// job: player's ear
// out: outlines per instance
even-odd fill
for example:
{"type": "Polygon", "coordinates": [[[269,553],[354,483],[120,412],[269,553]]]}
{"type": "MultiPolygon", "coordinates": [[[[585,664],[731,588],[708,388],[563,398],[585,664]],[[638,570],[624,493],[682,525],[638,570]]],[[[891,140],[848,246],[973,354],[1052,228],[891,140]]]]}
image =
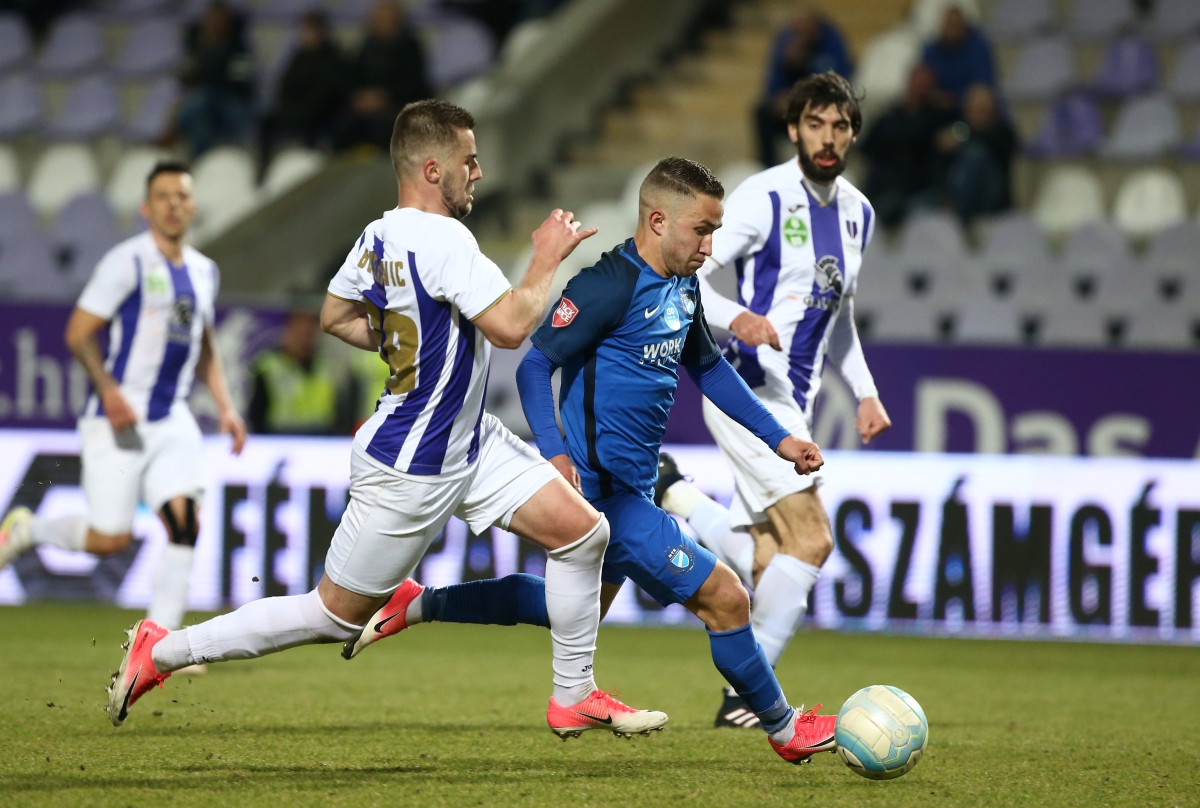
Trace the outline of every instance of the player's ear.
{"type": "Polygon", "coordinates": [[[788,134],[790,141],[794,144],[799,144],[799,132],[797,123],[788,123],[787,126],[788,134]]]}
{"type": "Polygon", "coordinates": [[[432,184],[439,184],[441,173],[441,169],[438,159],[430,157],[425,161],[422,168],[424,177],[426,181],[432,184]]]}
{"type": "Polygon", "coordinates": [[[648,221],[651,229],[657,236],[662,236],[665,230],[666,224],[666,215],[664,211],[658,209],[654,209],[649,213],[648,221]]]}

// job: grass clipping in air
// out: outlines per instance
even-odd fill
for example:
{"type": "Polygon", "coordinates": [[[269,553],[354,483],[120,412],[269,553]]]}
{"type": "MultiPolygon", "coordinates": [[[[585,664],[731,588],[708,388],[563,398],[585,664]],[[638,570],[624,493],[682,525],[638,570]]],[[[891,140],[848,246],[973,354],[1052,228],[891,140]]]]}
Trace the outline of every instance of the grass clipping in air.
{"type": "Polygon", "coordinates": [[[830,753],[801,768],[785,764],[770,750],[762,731],[711,729],[723,682],[711,665],[706,635],[694,629],[603,629],[597,661],[600,687],[615,689],[633,706],[664,710],[672,717],[665,733],[626,741],[598,731],[563,744],[543,721],[550,684],[549,634],[536,628],[418,626],[346,663],[335,645],[296,649],[260,660],[211,666],[206,676],[174,677],[136,704],[124,728],[114,729],[100,708],[108,675],[119,662],[122,631],[138,614],[95,606],[40,605],[0,609],[0,805],[92,806],[495,805],[747,805],[948,806],[971,805],[1200,805],[1200,731],[1200,648],[1009,642],[799,634],[779,668],[782,684],[793,703],[822,701],[831,713],[856,689],[875,682],[897,685],[918,699],[930,719],[930,746],[920,766],[900,780],[879,783],[861,779],[830,753]]]}

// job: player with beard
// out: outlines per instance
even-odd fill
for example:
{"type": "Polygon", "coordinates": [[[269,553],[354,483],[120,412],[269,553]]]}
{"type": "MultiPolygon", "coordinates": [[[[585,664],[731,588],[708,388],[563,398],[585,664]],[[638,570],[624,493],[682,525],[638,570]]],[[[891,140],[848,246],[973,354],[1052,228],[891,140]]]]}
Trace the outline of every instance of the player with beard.
{"type": "MultiPolygon", "coordinates": [[[[891,426],[864,357],[854,320],[854,300],[863,253],[876,227],[872,208],[865,196],[843,177],[846,155],[861,129],[862,115],[851,84],[841,76],[829,71],[798,82],[792,90],[785,119],[799,157],[746,179],[726,203],[724,227],[714,234],[712,255],[698,274],[709,322],[734,333],[725,354],[751,389],[790,433],[810,440],[813,406],[827,359],[837,368],[859,401],[857,428],[866,443],[891,426]],[[738,301],[727,300],[714,290],[706,278],[718,269],[737,270],[738,301]]],[[[662,454],[655,499],[667,511],[686,519],[704,545],[733,568],[753,590],[753,630],[772,667],[778,662],[806,612],[809,595],[833,546],[828,518],[817,493],[820,475],[797,476],[790,465],[765,448],[760,440],[706,399],[703,418],[735,474],[736,493],[728,511],[683,479],[671,456],[662,454]]],[[[715,725],[753,727],[758,720],[732,689],[727,689],[715,725]]]]}
{"type": "Polygon", "coordinates": [[[561,261],[596,230],[581,230],[571,213],[555,210],[533,235],[534,256],[521,284],[514,290],[460,220],[471,211],[473,185],[481,179],[471,114],[453,104],[431,99],[406,106],[395,119],[390,152],[399,187],[399,205],[366,227],[330,284],[322,315],[323,329],[355,347],[380,354],[392,370],[374,414],[356,433],[351,462],[350,500],[331,543],[319,587],[305,595],[265,598],[184,630],[170,632],[150,619],[138,622],[129,633],[131,641],[109,693],[108,711],[114,726],[124,722],[131,704],[176,670],[191,664],[253,658],[300,645],[355,640],[369,625],[378,632],[391,618],[378,612],[404,582],[450,517],[459,516],[478,534],[495,525],[536,542],[547,550],[545,601],[552,639],[554,684],[547,721],[560,736],[595,728],[626,735],[661,729],[668,717],[660,712],[633,710],[595,686],[592,670],[600,612],[601,567],[610,532],[607,519],[560,476],[558,471],[483,409],[491,345],[515,349],[531,334],[546,307],[552,278],[561,261]],[[576,712],[595,718],[593,724],[579,728],[576,712]]]}

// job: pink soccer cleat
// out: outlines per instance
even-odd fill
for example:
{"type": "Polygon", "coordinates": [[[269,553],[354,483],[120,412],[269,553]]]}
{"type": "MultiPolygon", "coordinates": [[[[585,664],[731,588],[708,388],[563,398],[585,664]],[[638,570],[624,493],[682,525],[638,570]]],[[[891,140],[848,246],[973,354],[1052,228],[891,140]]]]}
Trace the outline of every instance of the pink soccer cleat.
{"type": "Polygon", "coordinates": [[[127,633],[129,639],[123,646],[125,653],[118,672],[113,674],[111,683],[107,690],[109,697],[107,711],[114,726],[121,726],[127,717],[130,706],[156,685],[160,686],[172,673],[159,674],[152,659],[152,647],[169,633],[166,628],[146,618],[137,622],[127,633]]]}
{"type": "Polygon", "coordinates": [[[615,735],[628,738],[635,734],[648,735],[652,731],[661,731],[669,718],[666,714],[658,711],[636,710],[626,705],[606,691],[595,690],[586,700],[570,707],[564,707],[551,698],[547,713],[547,722],[553,732],[565,741],[569,737],[579,737],[585,731],[597,729],[611,731],[615,735]]]}
{"type": "Polygon", "coordinates": [[[803,707],[798,710],[794,720],[795,734],[791,741],[782,747],[768,737],[770,745],[785,761],[795,764],[809,763],[813,754],[824,751],[834,752],[836,748],[835,731],[837,717],[833,715],[818,715],[817,711],[823,706],[819,703],[811,710],[802,713],[803,707]]]}
{"type": "Polygon", "coordinates": [[[342,656],[348,660],[353,658],[368,645],[386,637],[392,636],[407,628],[406,615],[410,604],[423,593],[425,588],[410,578],[404,581],[385,604],[368,622],[358,636],[347,641],[343,645],[342,656]]]}

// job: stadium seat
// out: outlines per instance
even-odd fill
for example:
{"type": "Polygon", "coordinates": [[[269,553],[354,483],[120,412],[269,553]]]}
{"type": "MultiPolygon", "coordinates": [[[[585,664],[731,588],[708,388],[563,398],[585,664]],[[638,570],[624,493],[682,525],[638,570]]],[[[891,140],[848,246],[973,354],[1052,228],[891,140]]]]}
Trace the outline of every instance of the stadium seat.
{"type": "Polygon", "coordinates": [[[889,302],[887,306],[881,306],[870,311],[867,330],[871,339],[911,342],[930,342],[939,339],[939,324],[940,314],[928,300],[917,299],[902,297],[889,302]]]}
{"type": "Polygon", "coordinates": [[[67,301],[71,296],[72,286],[57,268],[49,242],[39,230],[31,229],[5,240],[0,255],[0,295],[25,300],[67,301]]]}
{"type": "Polygon", "coordinates": [[[180,25],[174,20],[169,18],[149,18],[136,23],[127,33],[120,53],[113,64],[114,72],[120,76],[133,77],[150,77],[173,71],[181,61],[183,56],[180,25]]]}
{"type": "Polygon", "coordinates": [[[1163,168],[1147,168],[1134,173],[1127,177],[1119,190],[1114,204],[1113,215],[1118,226],[1128,235],[1135,238],[1145,238],[1156,234],[1170,227],[1184,222],[1187,217],[1187,206],[1185,190],[1182,181],[1175,173],[1163,168]]]}
{"type": "Polygon", "coordinates": [[[1107,39],[1134,22],[1134,4],[1129,0],[1075,0],[1067,29],[1070,35],[1077,39],[1095,41],[1107,39]]]}
{"type": "Polygon", "coordinates": [[[1126,343],[1130,348],[1158,350],[1186,350],[1200,348],[1200,318],[1178,306],[1160,305],[1141,309],[1132,313],[1129,318],[1126,343]]]}
{"type": "Polygon", "coordinates": [[[198,213],[194,236],[198,244],[215,238],[253,210],[258,200],[254,182],[255,172],[252,158],[244,150],[233,147],[220,147],[205,153],[193,166],[198,213]]]}
{"type": "Polygon", "coordinates": [[[1129,244],[1124,234],[1113,223],[1102,219],[1083,224],[1072,232],[1067,239],[1060,264],[1063,270],[1073,278],[1082,278],[1129,270],[1134,263],[1129,244]]]}
{"type": "Polygon", "coordinates": [[[1085,223],[1104,218],[1103,192],[1100,181],[1093,170],[1079,166],[1057,166],[1048,173],[1038,190],[1033,209],[1033,214],[1040,227],[1047,233],[1060,234],[1070,231],[1085,223]]]}
{"type": "Polygon", "coordinates": [[[1040,307],[1030,313],[1037,318],[1036,341],[1040,344],[1050,346],[1079,347],[1098,347],[1111,344],[1114,340],[1110,334],[1109,322],[1112,318],[1097,307],[1078,302],[1059,302],[1055,305],[1040,307]]]}
{"type": "Polygon", "coordinates": [[[19,191],[21,184],[21,180],[18,160],[12,147],[6,144],[0,144],[0,194],[7,194],[19,191]]]}
{"type": "MultiPolygon", "coordinates": [[[[1181,100],[1192,101],[1200,101],[1200,40],[1194,40],[1181,50],[1176,61],[1173,73],[1167,84],[1168,89],[1174,98],[1181,100]]],[[[1196,3],[1196,8],[1200,11],[1200,3],[1196,3]]]]}
{"type": "Polygon", "coordinates": [[[325,155],[318,151],[300,148],[289,148],[276,155],[269,165],[263,185],[264,196],[268,199],[278,198],[321,171],[325,164],[325,155]]]}
{"type": "Polygon", "coordinates": [[[30,204],[40,216],[54,216],[72,199],[80,195],[96,191],[99,187],[99,171],[91,150],[85,146],[77,144],[62,144],[49,147],[35,163],[27,189],[30,204]]]}
{"type": "Polygon", "coordinates": [[[98,66],[104,58],[104,41],[101,29],[95,18],[87,14],[77,13],[63,16],[53,25],[36,63],[38,71],[45,75],[59,76],[83,73],[98,66]]]}
{"type": "Polygon", "coordinates": [[[1053,0],[997,0],[992,3],[987,19],[986,28],[988,34],[997,41],[1008,42],[1022,41],[1044,33],[1054,26],[1055,18],[1055,8],[1053,0]]]}
{"type": "Polygon", "coordinates": [[[1032,217],[1023,211],[1000,215],[986,224],[979,261],[988,278],[992,294],[1001,297],[1008,297],[1014,293],[1016,278],[1030,272],[1035,272],[1051,263],[1050,254],[1041,231],[1032,217]]]}
{"type": "Polygon", "coordinates": [[[1200,232],[1200,224],[1194,221],[1187,221],[1163,230],[1154,237],[1145,259],[1145,264],[1159,277],[1170,277],[1191,276],[1200,279],[1200,232]]]}
{"type": "Polygon", "coordinates": [[[1192,0],[1157,0],[1154,6],[1154,12],[1147,26],[1148,33],[1158,40],[1171,41],[1185,39],[1200,30],[1200,4],[1192,0]]]}
{"type": "Polygon", "coordinates": [[[914,212],[905,223],[896,258],[905,269],[930,267],[957,266],[967,260],[967,252],[962,229],[957,219],[950,212],[929,210],[914,212]]]}
{"type": "Polygon", "coordinates": [[[1182,143],[1182,129],[1178,114],[1172,101],[1164,93],[1125,101],[1121,108],[1109,139],[1101,148],[1100,154],[1110,159],[1129,160],[1151,160],[1159,158],[1179,148],[1182,143]]]}
{"type": "Polygon", "coordinates": [[[953,322],[953,341],[958,343],[975,344],[1015,344],[1021,341],[1021,326],[1017,309],[1011,302],[982,299],[966,302],[955,310],[953,322]]]}
{"type": "Polygon", "coordinates": [[[725,190],[727,198],[729,194],[736,190],[746,179],[762,170],[762,166],[756,161],[740,161],[724,165],[717,171],[717,175],[725,190]]]}
{"type": "Polygon", "coordinates": [[[146,180],[155,163],[168,157],[167,153],[157,149],[146,147],[134,147],[123,152],[116,162],[105,190],[105,196],[112,211],[120,219],[126,222],[137,215],[137,209],[145,198],[146,180]]]}
{"type": "Polygon", "coordinates": [[[111,209],[102,193],[92,193],[72,199],[59,213],[49,238],[60,272],[65,282],[77,292],[83,287],[96,265],[106,252],[122,239],[111,209]]]}
{"type": "Polygon", "coordinates": [[[1137,35],[1127,35],[1114,40],[1109,46],[1103,58],[1095,84],[1096,91],[1108,96],[1121,97],[1150,92],[1157,87],[1159,79],[1159,68],[1153,45],[1147,40],[1137,35]]]}
{"type": "Polygon", "coordinates": [[[495,52],[495,43],[493,35],[487,27],[475,19],[457,15],[446,15],[426,29],[432,40],[426,59],[430,83],[436,88],[449,88],[483,72],[491,66],[495,52]]]}
{"type": "Polygon", "coordinates": [[[1039,100],[1048,99],[1066,90],[1074,80],[1076,75],[1075,59],[1066,40],[1060,37],[1046,37],[1031,42],[1020,51],[1004,83],[1005,92],[1012,100],[1039,100]]]}
{"type": "Polygon", "coordinates": [[[864,94],[864,103],[879,111],[903,95],[911,69],[920,61],[921,39],[907,26],[893,29],[870,40],[865,49],[855,75],[855,81],[862,87],[864,94]]]}
{"type": "Polygon", "coordinates": [[[165,77],[146,87],[133,117],[124,128],[123,134],[126,139],[135,142],[158,142],[169,132],[176,107],[181,91],[179,84],[174,78],[165,77]]]}
{"type": "Polygon", "coordinates": [[[0,84],[0,138],[11,138],[33,130],[42,122],[44,114],[44,101],[40,88],[28,75],[18,74],[3,80],[0,84]]]}
{"type": "Polygon", "coordinates": [[[36,215],[30,206],[27,197],[22,193],[18,191],[0,194],[0,245],[25,231],[38,229],[36,215]]]}
{"type": "Polygon", "coordinates": [[[256,24],[251,27],[250,35],[256,70],[255,81],[258,103],[261,108],[268,108],[276,99],[278,86],[282,79],[297,43],[298,32],[295,26],[283,26],[276,24],[256,24]]]}
{"type": "Polygon", "coordinates": [[[51,137],[58,139],[89,139],[113,130],[119,122],[120,104],[115,87],[106,77],[100,75],[83,78],[71,87],[60,116],[48,122],[45,132],[51,137]]]}
{"type": "Polygon", "coordinates": [[[912,10],[910,15],[911,25],[918,35],[925,39],[935,38],[941,28],[946,10],[952,6],[958,7],[970,23],[977,24],[981,20],[980,3],[976,0],[915,0],[912,5],[912,10]]]}
{"type": "Polygon", "coordinates": [[[1089,91],[1077,91],[1067,93],[1056,100],[1047,108],[1037,138],[1025,149],[1031,156],[1058,159],[1081,156],[1093,152],[1102,145],[1104,137],[1104,130],[1100,111],[1089,91]]]}
{"type": "Polygon", "coordinates": [[[27,26],[22,17],[12,13],[0,13],[0,71],[9,71],[22,67],[29,58],[32,52],[32,40],[27,26]]]}

